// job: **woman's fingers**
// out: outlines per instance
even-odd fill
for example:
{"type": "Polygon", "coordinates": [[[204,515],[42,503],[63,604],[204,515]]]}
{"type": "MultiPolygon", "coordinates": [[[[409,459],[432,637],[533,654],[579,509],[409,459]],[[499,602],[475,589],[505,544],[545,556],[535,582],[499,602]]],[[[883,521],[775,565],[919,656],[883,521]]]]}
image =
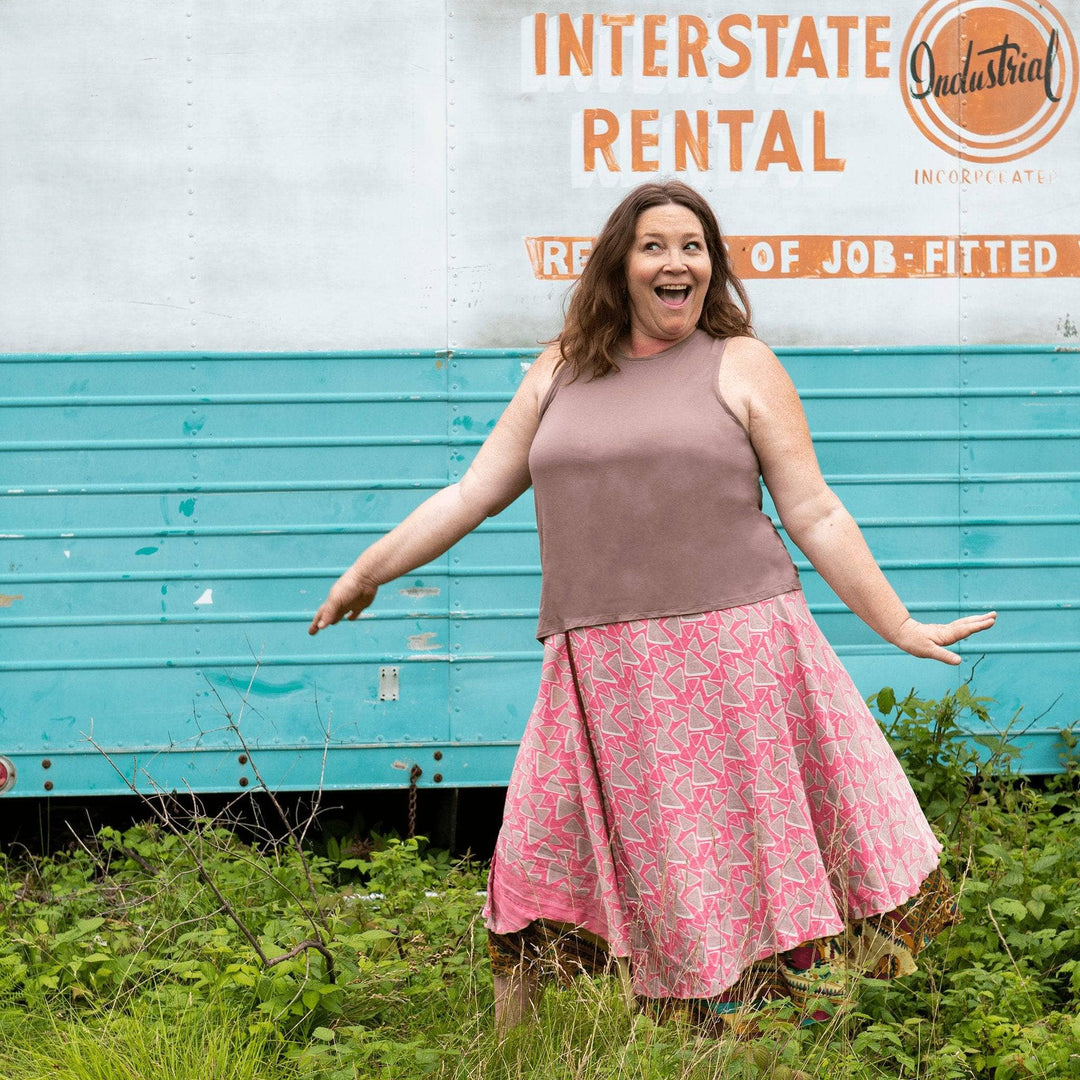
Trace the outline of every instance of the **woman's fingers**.
{"type": "Polygon", "coordinates": [[[313,636],[320,630],[339,621],[340,615],[334,617],[331,612],[327,609],[325,602],[316,613],[309,627],[308,633],[313,636]]]}
{"type": "Polygon", "coordinates": [[[326,599],[316,613],[307,631],[311,636],[328,626],[335,624],[345,617],[352,621],[357,619],[360,615],[375,599],[376,588],[362,584],[357,584],[347,572],[331,589],[326,599]]]}
{"type": "Polygon", "coordinates": [[[934,627],[941,632],[941,636],[935,639],[942,645],[947,645],[966,638],[973,634],[989,628],[995,623],[997,615],[995,611],[979,615],[963,617],[948,624],[934,627]]]}
{"type": "Polygon", "coordinates": [[[992,626],[996,619],[996,612],[963,617],[946,624],[924,624],[910,618],[904,626],[896,645],[915,656],[934,659],[955,666],[962,662],[961,656],[944,647],[955,643],[992,626]]]}

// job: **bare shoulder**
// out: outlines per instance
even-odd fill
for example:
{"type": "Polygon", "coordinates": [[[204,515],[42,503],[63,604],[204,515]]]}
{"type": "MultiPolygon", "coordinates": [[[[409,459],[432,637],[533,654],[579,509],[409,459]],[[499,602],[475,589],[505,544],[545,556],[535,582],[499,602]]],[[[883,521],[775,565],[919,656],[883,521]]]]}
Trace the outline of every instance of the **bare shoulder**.
{"type": "Polygon", "coordinates": [[[727,369],[736,379],[754,381],[786,376],[782,365],[771,348],[759,339],[747,336],[728,338],[722,368],[727,369]]]}
{"type": "Polygon", "coordinates": [[[535,360],[529,364],[521,385],[521,391],[527,394],[528,400],[534,403],[537,408],[550,387],[560,358],[559,346],[556,342],[546,346],[535,360]]]}
{"type": "Polygon", "coordinates": [[[791,380],[774,352],[763,342],[754,337],[741,336],[728,339],[720,371],[720,393],[732,411],[748,430],[754,420],[769,412],[769,407],[795,393],[791,380]]]}

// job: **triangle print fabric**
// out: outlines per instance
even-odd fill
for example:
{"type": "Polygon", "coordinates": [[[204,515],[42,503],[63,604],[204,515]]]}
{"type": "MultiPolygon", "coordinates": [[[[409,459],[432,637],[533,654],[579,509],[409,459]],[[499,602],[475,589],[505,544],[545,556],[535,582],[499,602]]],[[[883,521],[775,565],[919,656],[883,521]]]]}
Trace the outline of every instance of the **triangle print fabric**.
{"type": "Polygon", "coordinates": [[[801,590],[756,603],[706,614],[634,621],[580,629],[547,638],[540,692],[515,764],[490,875],[486,925],[497,934],[512,933],[539,919],[579,926],[607,941],[612,955],[630,957],[635,993],[647,997],[701,998],[719,995],[753,962],[818,938],[841,934],[846,922],[890,911],[912,897],[938,864],[940,849],[895,755],[806,607],[801,590]]]}

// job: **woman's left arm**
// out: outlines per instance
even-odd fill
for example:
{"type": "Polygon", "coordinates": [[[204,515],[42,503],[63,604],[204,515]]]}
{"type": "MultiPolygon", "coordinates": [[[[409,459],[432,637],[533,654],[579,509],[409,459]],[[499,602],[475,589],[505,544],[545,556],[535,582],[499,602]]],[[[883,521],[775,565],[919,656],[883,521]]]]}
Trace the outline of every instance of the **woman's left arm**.
{"type": "Polygon", "coordinates": [[[885,640],[914,655],[959,665],[962,658],[945,647],[993,625],[997,615],[993,612],[961,618],[946,624],[921,623],[912,618],[876,563],[854,519],[825,482],[817,462],[803,408],[791,380],[771,350],[755,339],[737,338],[730,341],[724,360],[721,389],[732,410],[744,421],[761,466],[762,474],[786,532],[843,602],[885,640]]]}

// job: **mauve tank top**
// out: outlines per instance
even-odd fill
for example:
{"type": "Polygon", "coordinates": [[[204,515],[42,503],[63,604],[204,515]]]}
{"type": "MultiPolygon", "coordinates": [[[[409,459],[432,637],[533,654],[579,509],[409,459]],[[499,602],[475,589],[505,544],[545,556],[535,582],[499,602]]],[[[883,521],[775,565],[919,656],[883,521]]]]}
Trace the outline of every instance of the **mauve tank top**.
{"type": "Polygon", "coordinates": [[[763,513],[759,463],[748,436],[719,394],[718,376],[725,343],[698,329],[686,341],[646,358],[619,357],[619,370],[591,380],[584,376],[572,382],[563,367],[540,405],[540,421],[529,455],[543,565],[538,638],[578,627],[722,609],[762,600],[800,587],[797,571],[770,518],[763,513]]]}

